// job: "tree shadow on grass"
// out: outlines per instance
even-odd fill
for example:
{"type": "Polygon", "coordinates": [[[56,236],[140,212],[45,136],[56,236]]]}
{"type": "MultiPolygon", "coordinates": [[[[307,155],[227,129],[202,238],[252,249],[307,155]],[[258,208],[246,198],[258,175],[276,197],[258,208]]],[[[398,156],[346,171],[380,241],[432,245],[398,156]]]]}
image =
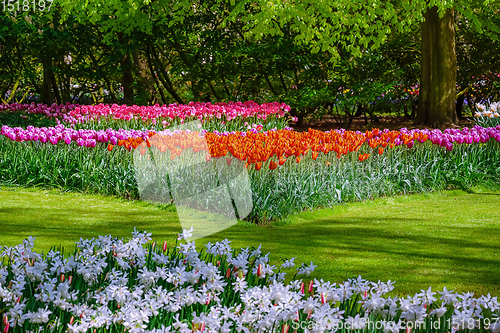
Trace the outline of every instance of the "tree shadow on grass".
{"type": "Polygon", "coordinates": [[[470,284],[494,286],[500,284],[500,257],[492,256],[500,251],[500,242],[494,241],[495,236],[500,240],[500,228],[492,229],[490,224],[486,227],[476,226],[472,227],[442,226],[436,223],[436,229],[426,226],[410,227],[416,223],[428,221],[424,219],[406,218],[377,218],[377,224],[373,225],[374,218],[350,218],[332,218],[288,225],[279,229],[254,227],[250,230],[236,227],[228,229],[218,235],[232,240],[234,244],[246,244],[246,246],[257,246],[261,243],[266,252],[273,249],[288,257],[298,257],[301,262],[306,256],[312,260],[320,259],[330,270],[336,268],[366,272],[381,272],[385,275],[388,269],[395,271],[391,273],[414,278],[412,275],[430,274],[457,281],[464,279],[470,284]],[[453,272],[451,276],[447,276],[442,272],[453,272]],[[393,224],[400,224],[396,228],[393,224]]]}

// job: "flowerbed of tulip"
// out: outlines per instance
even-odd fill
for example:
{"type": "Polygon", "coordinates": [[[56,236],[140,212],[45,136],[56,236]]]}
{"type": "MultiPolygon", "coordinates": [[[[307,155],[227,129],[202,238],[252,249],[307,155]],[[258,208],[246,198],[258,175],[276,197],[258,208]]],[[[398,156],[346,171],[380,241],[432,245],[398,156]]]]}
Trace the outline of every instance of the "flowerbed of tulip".
{"type": "Polygon", "coordinates": [[[33,251],[34,239],[30,238],[15,247],[4,247],[0,253],[0,313],[2,320],[0,325],[4,332],[229,332],[399,332],[403,330],[415,332],[500,332],[500,304],[496,297],[486,296],[475,297],[472,293],[459,294],[445,289],[437,293],[430,288],[412,296],[394,297],[386,296],[394,289],[393,282],[370,282],[359,277],[339,284],[321,280],[296,279],[310,274],[316,266],[312,263],[295,268],[294,258],[275,263],[269,262],[269,254],[263,255],[259,248],[232,250],[228,240],[206,245],[206,249],[198,252],[194,242],[188,242],[192,229],[182,231],[174,247],[165,242],[160,246],[150,240],[151,234],[135,231],[129,242],[106,236],[78,242],[74,254],[66,257],[59,251],[53,250],[43,256],[33,251]]]}
{"type": "Polygon", "coordinates": [[[340,130],[324,132],[314,130],[298,133],[288,129],[263,132],[256,131],[223,133],[214,132],[111,130],[76,130],[59,125],[51,128],[12,128],[4,125],[0,132],[0,181],[22,185],[36,185],[139,198],[131,150],[138,149],[142,155],[149,149],[157,149],[174,161],[185,150],[201,154],[208,163],[213,163],[222,158],[235,158],[245,162],[250,176],[254,207],[249,219],[259,222],[280,218],[297,211],[334,205],[341,202],[362,200],[379,196],[418,192],[442,189],[450,185],[464,187],[480,183],[495,183],[500,179],[500,126],[488,128],[477,126],[471,129],[421,130],[380,131],[376,129],[365,133],[340,130]]]}
{"type": "Polygon", "coordinates": [[[84,105],[55,105],[49,106],[41,104],[0,104],[0,123],[9,124],[16,126],[26,127],[30,125],[40,127],[49,127],[61,124],[76,129],[91,129],[96,130],[112,128],[117,129],[135,129],[146,130],[151,129],[160,130],[194,120],[200,120],[200,128],[211,131],[231,131],[236,130],[245,131],[253,128],[258,130],[281,129],[286,126],[290,107],[282,103],[276,103],[258,104],[252,101],[245,102],[215,103],[216,104],[192,102],[187,105],[178,105],[132,106],[112,104],[84,105]]]}

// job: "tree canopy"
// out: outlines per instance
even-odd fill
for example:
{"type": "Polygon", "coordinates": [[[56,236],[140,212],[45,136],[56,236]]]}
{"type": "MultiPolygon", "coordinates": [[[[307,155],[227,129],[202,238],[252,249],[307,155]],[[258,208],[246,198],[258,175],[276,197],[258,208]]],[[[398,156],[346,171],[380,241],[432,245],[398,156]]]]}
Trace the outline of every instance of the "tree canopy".
{"type": "Polygon", "coordinates": [[[494,72],[498,71],[499,1],[412,1],[408,0],[374,1],[318,1],[306,0],[240,1],[214,0],[206,1],[136,0],[103,2],[94,0],[57,0],[49,12],[0,12],[0,96],[5,100],[18,81],[17,95],[36,92],[46,103],[86,102],[121,102],[142,104],[198,101],[222,101],[233,100],[282,101],[290,104],[298,115],[320,111],[318,116],[327,113],[341,121],[348,121],[352,114],[372,115],[379,107],[391,108],[394,101],[398,101],[407,116],[415,116],[416,96],[412,91],[419,90],[422,67],[422,26],[426,12],[433,7],[441,17],[453,8],[458,91],[453,98],[483,98],[474,89],[490,94],[497,94],[494,72]],[[488,89],[477,82],[484,75],[488,75],[488,89]]]}

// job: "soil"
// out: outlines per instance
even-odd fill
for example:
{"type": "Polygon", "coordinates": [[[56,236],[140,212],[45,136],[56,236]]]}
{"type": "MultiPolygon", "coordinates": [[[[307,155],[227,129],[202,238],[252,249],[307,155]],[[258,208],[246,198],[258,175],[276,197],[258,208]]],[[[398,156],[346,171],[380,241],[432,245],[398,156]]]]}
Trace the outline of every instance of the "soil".
{"type": "MultiPolygon", "coordinates": [[[[375,122],[368,120],[368,124],[363,117],[354,118],[349,128],[345,127],[345,129],[353,131],[362,131],[362,132],[376,128],[381,129],[398,130],[405,127],[408,129],[426,129],[424,128],[433,129],[428,126],[417,126],[413,125],[413,120],[403,116],[379,116],[375,122]]],[[[304,118],[303,124],[299,126],[295,123],[291,123],[291,126],[294,130],[299,132],[306,131],[310,128],[325,131],[342,128],[338,122],[332,117],[324,117],[323,119],[319,120],[310,119],[310,120],[304,118]]],[[[455,128],[471,127],[475,124],[472,117],[464,117],[459,120],[459,125],[455,128]]],[[[445,128],[441,128],[442,131],[445,128]]]]}

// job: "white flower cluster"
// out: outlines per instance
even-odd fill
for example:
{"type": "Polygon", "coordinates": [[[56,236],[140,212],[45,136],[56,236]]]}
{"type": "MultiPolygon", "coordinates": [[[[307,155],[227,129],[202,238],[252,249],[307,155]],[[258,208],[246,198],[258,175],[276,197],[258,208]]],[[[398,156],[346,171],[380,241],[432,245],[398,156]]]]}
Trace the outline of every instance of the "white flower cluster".
{"type": "MultiPolygon", "coordinates": [[[[404,323],[419,323],[431,318],[449,318],[452,332],[482,325],[488,320],[488,329],[496,333],[500,332],[500,323],[495,322],[500,314],[500,305],[496,297],[486,296],[474,298],[472,294],[459,295],[445,289],[438,294],[429,289],[411,297],[382,297],[393,289],[392,282],[370,282],[359,277],[340,284],[315,279],[308,283],[296,279],[285,285],[285,275],[269,263],[269,254],[263,255],[260,248],[234,251],[227,240],[207,245],[205,253],[196,251],[194,241],[168,249],[166,243],[160,248],[151,242],[150,234],[135,232],[128,242],[105,236],[90,240],[80,240],[75,254],[66,258],[59,251],[51,251],[44,257],[34,252],[32,237],[16,247],[4,247],[0,254],[4,259],[0,267],[0,312],[3,316],[1,325],[5,332],[20,327],[23,332],[34,331],[44,328],[44,332],[104,332],[178,332],[182,333],[205,332],[286,332],[296,326],[296,332],[335,332],[338,326],[317,325],[323,323],[348,325],[353,329],[366,329],[366,319],[384,320],[383,332],[398,332],[404,323]]],[[[310,274],[316,267],[312,264],[296,269],[296,274],[310,274]]],[[[294,258],[283,262],[282,269],[295,267],[294,258]]],[[[178,238],[187,239],[192,231],[185,230],[178,238]]]]}
{"type": "Polygon", "coordinates": [[[476,118],[477,117],[481,117],[496,118],[500,117],[500,102],[494,102],[496,103],[491,103],[488,107],[482,104],[476,104],[476,107],[479,111],[475,113],[476,118]]]}

